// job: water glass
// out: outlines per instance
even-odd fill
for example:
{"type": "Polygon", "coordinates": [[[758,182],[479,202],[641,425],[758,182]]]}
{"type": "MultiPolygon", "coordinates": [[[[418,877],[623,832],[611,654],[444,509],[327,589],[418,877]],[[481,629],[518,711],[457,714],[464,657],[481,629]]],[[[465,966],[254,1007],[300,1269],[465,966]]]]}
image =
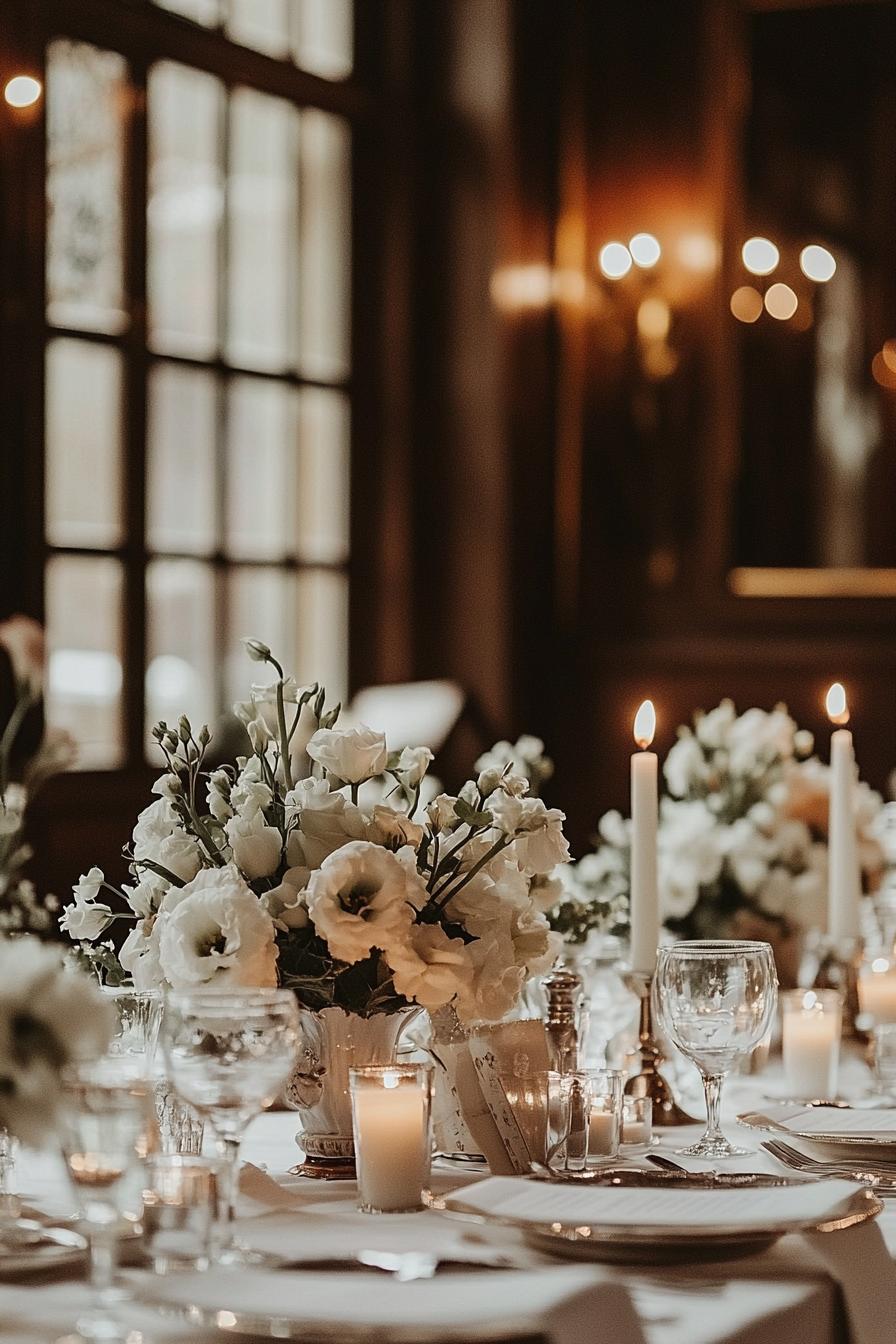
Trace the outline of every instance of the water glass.
{"type": "Polygon", "coordinates": [[[653,1141],[652,1121],[653,1121],[652,1098],[644,1096],[630,1096],[624,1098],[622,1109],[622,1129],[621,1142],[623,1147],[632,1148],[649,1147],[653,1141]]]}
{"type": "Polygon", "coordinates": [[[103,993],[113,1003],[117,1016],[117,1029],[109,1048],[109,1054],[132,1066],[136,1074],[148,1077],[152,1070],[157,1043],[162,1007],[161,995],[158,990],[141,991],[126,987],[103,987],[103,993]]]}
{"type": "Polygon", "coordinates": [[[299,1013],[294,993],[283,990],[204,989],[166,994],[160,1032],[169,1080],[183,1101],[209,1120],[222,1162],[223,1204],[229,1231],[222,1233],[219,1260],[226,1263],[258,1263],[259,1257],[244,1250],[231,1235],[238,1185],[240,1144],[250,1121],[273,1103],[282,1092],[294,1068],[299,1050],[299,1013]]]}
{"type": "Polygon", "coordinates": [[[890,1096],[896,1095],[896,1024],[886,1024],[875,1027],[873,1034],[873,1067],[876,1092],[890,1096]]]}
{"type": "Polygon", "coordinates": [[[77,1333],[87,1340],[126,1341],[130,1332],[117,1321],[113,1310],[124,1294],[116,1288],[117,1246],[122,1219],[133,1207],[135,1186],[142,1187],[142,1165],[154,1146],[154,1118],[147,1088],[110,1070],[108,1059],[95,1066],[83,1066],[65,1075],[60,1108],[60,1136],[64,1158],[80,1209],[89,1247],[92,1305],[76,1322],[77,1333]]]}
{"type": "Polygon", "coordinates": [[[748,1150],[735,1147],[724,1137],[719,1123],[722,1085],[727,1074],[760,1043],[773,1022],[777,999],[777,981],[773,953],[768,942],[731,940],[727,941],[685,941],[659,949],[652,989],[654,1014],[657,1024],[671,1039],[675,1046],[698,1067],[703,1079],[707,1114],[706,1131],[697,1144],[683,1150],[682,1154],[716,1161],[745,1154],[748,1150]]]}
{"type": "Polygon", "coordinates": [[[552,1071],[548,1075],[548,1121],[549,1141],[546,1163],[552,1170],[580,1171],[585,1168],[588,1154],[591,1096],[591,1078],[588,1072],[576,1071],[562,1074],[552,1071]]]}
{"type": "Polygon", "coordinates": [[[143,1197],[143,1224],[144,1248],[151,1259],[156,1273],[163,1273],[206,1269],[210,1263],[217,1210],[217,1175],[212,1165],[198,1157],[164,1154],[152,1158],[147,1164],[143,1197]]]}
{"type": "Polygon", "coordinates": [[[201,1118],[183,1101],[166,1077],[156,1077],[153,1083],[154,1102],[159,1128],[162,1153],[189,1156],[199,1156],[202,1151],[204,1135],[204,1124],[201,1118]]]}
{"type": "Polygon", "coordinates": [[[432,1145],[431,1127],[433,1068],[430,1064],[355,1067],[349,1071],[358,1187],[358,1208],[365,1213],[394,1213],[415,1211],[422,1207],[422,1193],[429,1181],[432,1145]]]}

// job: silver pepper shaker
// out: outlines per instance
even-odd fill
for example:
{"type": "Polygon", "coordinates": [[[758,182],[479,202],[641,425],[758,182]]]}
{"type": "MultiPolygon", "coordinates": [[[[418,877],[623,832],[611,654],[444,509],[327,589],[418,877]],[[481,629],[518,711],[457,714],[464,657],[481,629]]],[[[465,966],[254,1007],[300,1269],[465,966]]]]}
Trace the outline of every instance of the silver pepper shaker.
{"type": "Polygon", "coordinates": [[[576,1071],[579,1066],[579,1036],[577,1022],[580,1003],[583,991],[582,978],[576,973],[562,966],[545,977],[542,983],[547,997],[547,1015],[545,1023],[549,1061],[551,1069],[562,1074],[576,1071]]]}

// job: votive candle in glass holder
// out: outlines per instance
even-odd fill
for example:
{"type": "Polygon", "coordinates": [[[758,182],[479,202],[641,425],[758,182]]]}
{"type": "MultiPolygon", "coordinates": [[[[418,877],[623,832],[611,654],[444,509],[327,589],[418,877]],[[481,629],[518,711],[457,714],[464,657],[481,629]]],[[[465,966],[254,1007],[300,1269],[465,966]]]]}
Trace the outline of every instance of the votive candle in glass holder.
{"type": "Polygon", "coordinates": [[[891,1097],[896,1093],[896,1024],[889,1023],[876,1026],[873,1032],[873,1068],[876,1092],[881,1095],[891,1097]]]}
{"type": "Polygon", "coordinates": [[[652,1123],[652,1098],[643,1096],[629,1096],[622,1099],[622,1127],[621,1142],[622,1146],[633,1148],[650,1146],[653,1142],[652,1123]]]}
{"type": "Polygon", "coordinates": [[[422,1208],[422,1193],[429,1180],[431,1160],[431,1126],[433,1066],[415,1065],[358,1066],[349,1070],[355,1152],[358,1183],[358,1208],[367,1213],[411,1212],[422,1208]]]}
{"type": "Polygon", "coordinates": [[[808,1100],[830,1099],[836,1097],[843,999],[837,990],[790,990],[780,995],[783,1015],[782,1028],[783,1065],[789,1088],[796,1098],[808,1100]]]}
{"type": "Polygon", "coordinates": [[[879,956],[863,963],[860,968],[858,978],[858,993],[860,1012],[872,1019],[875,1026],[896,1023],[896,962],[884,956],[879,956]]]}
{"type": "Polygon", "coordinates": [[[624,1073],[614,1070],[589,1070],[590,1092],[590,1107],[588,1133],[588,1163],[593,1164],[618,1156],[621,1134],[624,1073]]]}

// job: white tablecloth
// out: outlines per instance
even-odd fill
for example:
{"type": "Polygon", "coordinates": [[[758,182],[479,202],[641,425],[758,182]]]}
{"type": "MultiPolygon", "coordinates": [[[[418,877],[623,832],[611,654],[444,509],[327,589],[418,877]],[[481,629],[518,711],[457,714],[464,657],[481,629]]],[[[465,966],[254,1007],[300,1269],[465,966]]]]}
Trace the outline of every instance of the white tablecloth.
{"type": "MultiPolygon", "coordinates": [[[[765,1254],[728,1264],[650,1270],[587,1266],[587,1275],[628,1285],[648,1344],[846,1344],[847,1334],[839,1293],[818,1257],[802,1239],[786,1238],[765,1254]]],[[[264,1168],[286,1193],[277,1209],[258,1204],[245,1205],[245,1231],[253,1241],[283,1243],[291,1234],[301,1241],[303,1217],[325,1218],[328,1229],[344,1228],[346,1237],[357,1241],[360,1228],[368,1245],[376,1223],[378,1237],[390,1223],[414,1249],[421,1241],[446,1236],[446,1222],[430,1213],[375,1220],[355,1211],[353,1185],[309,1181],[286,1174],[299,1156],[294,1141],[298,1118],[290,1112],[261,1116],[251,1127],[245,1146],[245,1159],[264,1168]]],[[[86,1299],[85,1286],[76,1279],[0,1286],[0,1344],[30,1344],[52,1340],[72,1327],[77,1311],[86,1299]]],[[[19,1165],[20,1190],[43,1206],[70,1207],[61,1161],[53,1157],[24,1154],[19,1165]]],[[[726,1100],[728,1113],[758,1107],[771,1093],[783,1094],[774,1074],[763,1079],[732,1079],[726,1100]]],[[[212,1338],[130,1306],[128,1318],[155,1344],[212,1338]]],[[[770,1158],[759,1152],[729,1165],[731,1170],[780,1170],[770,1158]]],[[[880,1220],[891,1253],[896,1255],[896,1201],[880,1220]]],[[[672,1152],[699,1131],[664,1131],[660,1151],[672,1152]]],[[[594,1319],[593,1333],[582,1337],[582,1344],[601,1344],[614,1338],[605,1321],[594,1319]]],[[[437,1174],[437,1183],[446,1189],[463,1179],[453,1172],[437,1174]]],[[[552,1263],[528,1252],[527,1264],[550,1267],[552,1263]]],[[[488,1277],[500,1294],[503,1273],[488,1277]]]]}

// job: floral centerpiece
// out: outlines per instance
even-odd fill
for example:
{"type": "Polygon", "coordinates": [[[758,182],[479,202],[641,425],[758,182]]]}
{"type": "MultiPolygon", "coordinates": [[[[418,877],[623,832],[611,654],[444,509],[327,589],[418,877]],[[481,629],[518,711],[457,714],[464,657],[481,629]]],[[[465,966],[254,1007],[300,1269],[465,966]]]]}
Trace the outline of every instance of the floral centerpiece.
{"type": "Polygon", "coordinates": [[[390,753],[383,735],[363,726],[341,731],[321,686],[297,687],[263,642],[244,640],[250,658],[274,671],[274,684],[253,686],[249,700],[236,707],[247,728],[252,751],[233,766],[205,769],[210,734],[182,718],[175,729],[161,723],[153,732],[167,764],[153,791],[159,796],[139,817],[128,854],[134,883],[116,891],[96,868],[82,878],[61,923],[106,975],[129,974],[137,987],[274,986],[292,988],[306,1012],[306,1049],[291,1095],[305,1114],[305,1151],[322,1158],[343,1155],[351,1129],[346,1090],[348,1062],[388,1062],[408,1013],[452,1004],[463,1022],[496,1022],[512,1010],[529,978],[551,967],[559,946],[539,903],[539,883],[569,855],[560,813],[530,795],[528,780],[499,762],[483,770],[455,795],[440,794],[423,810],[418,802],[432,753],[421,747],[390,753]],[[134,923],[119,953],[101,939],[112,922],[124,918],[134,923]],[[381,779],[380,800],[361,806],[361,788],[381,779]],[[316,1149],[307,1145],[315,1130],[323,1136],[316,1149]],[[104,890],[120,909],[98,899],[104,890]]]}
{"type": "Polygon", "coordinates": [[[12,674],[13,701],[9,715],[0,735],[0,933],[12,935],[25,932],[45,933],[52,929],[59,902],[52,896],[39,897],[32,882],[24,876],[24,868],[31,856],[31,850],[23,837],[27,802],[47,778],[69,767],[75,758],[74,742],[68,734],[59,730],[45,730],[39,746],[30,758],[21,763],[21,779],[12,779],[15,750],[30,712],[36,709],[41,700],[44,663],[44,643],[42,627],[30,618],[19,615],[0,623],[0,649],[5,651],[12,674]]]}
{"type": "Polygon", "coordinates": [[[59,948],[41,944],[35,937],[0,938],[0,1124],[8,1133],[35,1147],[44,1144],[55,1132],[62,1073],[65,1067],[79,1060],[100,1057],[109,1044],[114,1030],[114,1010],[94,982],[62,958],[59,948]]]}
{"type": "MultiPolygon", "coordinates": [[[[731,700],[723,700],[713,711],[696,713],[692,725],[681,727],[663,766],[666,794],[661,800],[658,843],[660,901],[664,923],[675,937],[761,936],[774,941],[784,979],[795,978],[798,934],[826,924],[828,767],[812,755],[813,735],[800,729],[782,705],[769,712],[754,707],[739,715],[731,700]]],[[[600,821],[598,850],[580,861],[567,881],[569,899],[550,912],[552,925],[580,942],[611,919],[627,923],[631,823],[613,811],[600,821]]],[[[864,783],[856,791],[856,822],[866,883],[871,886],[880,867],[881,853],[872,828],[882,800],[864,783]]]]}

